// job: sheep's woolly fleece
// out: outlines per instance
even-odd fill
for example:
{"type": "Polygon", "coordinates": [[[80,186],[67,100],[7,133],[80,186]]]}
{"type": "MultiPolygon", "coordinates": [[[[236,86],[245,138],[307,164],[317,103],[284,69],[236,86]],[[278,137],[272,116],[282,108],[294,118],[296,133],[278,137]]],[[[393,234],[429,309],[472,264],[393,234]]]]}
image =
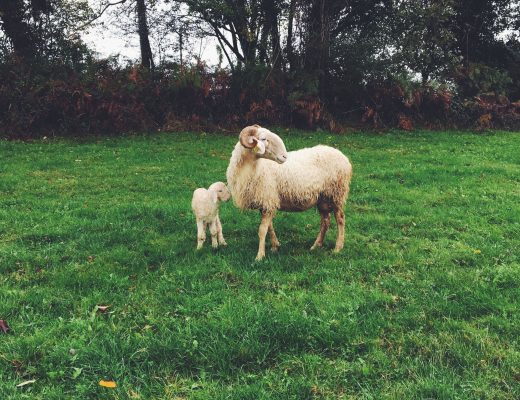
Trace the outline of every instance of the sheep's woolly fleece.
{"type": "Polygon", "coordinates": [[[343,205],[348,195],[352,169],[349,159],[337,149],[322,145],[289,152],[286,163],[279,164],[270,160],[256,157],[255,153],[241,145],[239,140],[234,149],[227,171],[228,184],[235,203],[240,209],[260,209],[267,212],[278,210],[295,211],[304,210],[316,205],[320,196],[327,199],[336,205],[343,205]]]}

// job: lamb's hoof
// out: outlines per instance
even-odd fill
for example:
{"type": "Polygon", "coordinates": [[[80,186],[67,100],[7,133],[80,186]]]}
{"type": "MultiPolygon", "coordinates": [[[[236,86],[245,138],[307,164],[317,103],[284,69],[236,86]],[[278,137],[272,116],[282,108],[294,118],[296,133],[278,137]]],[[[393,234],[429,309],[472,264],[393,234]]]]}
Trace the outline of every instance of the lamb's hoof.
{"type": "Polygon", "coordinates": [[[310,249],[312,251],[322,247],[322,244],[314,243],[310,249]]]}
{"type": "Polygon", "coordinates": [[[340,248],[334,248],[333,253],[336,254],[340,253],[342,251],[342,247],[340,248]]]}
{"type": "Polygon", "coordinates": [[[279,248],[279,246],[273,246],[275,247],[271,247],[271,251],[273,252],[277,252],[279,248]]]}
{"type": "Polygon", "coordinates": [[[202,249],[202,245],[198,245],[196,249],[198,251],[202,249]]]}
{"type": "Polygon", "coordinates": [[[255,261],[261,261],[265,258],[265,254],[260,254],[260,253],[256,256],[255,261]]]}
{"type": "Polygon", "coordinates": [[[221,244],[219,245],[224,246],[228,246],[227,242],[224,241],[219,243],[221,244]]]}

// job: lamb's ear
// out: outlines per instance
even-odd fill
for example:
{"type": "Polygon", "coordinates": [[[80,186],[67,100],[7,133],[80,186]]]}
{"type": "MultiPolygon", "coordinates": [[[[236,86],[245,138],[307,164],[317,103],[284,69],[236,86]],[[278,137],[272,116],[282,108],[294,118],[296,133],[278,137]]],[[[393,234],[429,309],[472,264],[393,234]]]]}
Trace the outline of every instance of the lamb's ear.
{"type": "Polygon", "coordinates": [[[256,126],[248,126],[241,131],[239,138],[241,145],[247,148],[252,148],[256,147],[256,143],[258,138],[258,129],[260,129],[256,126]]]}

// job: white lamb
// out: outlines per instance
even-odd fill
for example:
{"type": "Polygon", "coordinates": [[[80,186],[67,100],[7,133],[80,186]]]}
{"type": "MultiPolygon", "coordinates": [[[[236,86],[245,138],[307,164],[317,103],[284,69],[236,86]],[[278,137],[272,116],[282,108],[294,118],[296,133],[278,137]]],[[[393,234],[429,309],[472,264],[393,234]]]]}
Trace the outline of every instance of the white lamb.
{"type": "Polygon", "coordinates": [[[207,189],[203,188],[199,188],[194,191],[192,201],[192,209],[196,217],[197,225],[197,249],[201,249],[206,238],[206,230],[209,226],[213,248],[217,248],[219,244],[225,246],[227,245],[222,232],[222,226],[219,217],[219,207],[220,201],[228,201],[230,197],[229,191],[223,182],[215,182],[207,189]]]}
{"type": "Polygon", "coordinates": [[[330,213],[334,212],[338,229],[338,233],[334,252],[339,252],[344,246],[345,217],[343,208],[349,192],[349,186],[352,174],[352,167],[347,157],[338,150],[327,146],[320,145],[291,152],[287,152],[282,139],[272,132],[257,125],[253,125],[243,129],[239,137],[239,141],[234,148],[227,171],[227,179],[230,191],[236,205],[242,209],[257,209],[261,211],[262,217],[258,232],[259,240],[259,247],[256,259],[261,260],[265,255],[265,238],[268,230],[270,234],[272,250],[276,251],[280,245],[275,233],[272,222],[277,210],[288,211],[303,211],[316,206],[321,216],[321,225],[319,233],[311,250],[322,246],[324,238],[330,224],[330,213]]]}

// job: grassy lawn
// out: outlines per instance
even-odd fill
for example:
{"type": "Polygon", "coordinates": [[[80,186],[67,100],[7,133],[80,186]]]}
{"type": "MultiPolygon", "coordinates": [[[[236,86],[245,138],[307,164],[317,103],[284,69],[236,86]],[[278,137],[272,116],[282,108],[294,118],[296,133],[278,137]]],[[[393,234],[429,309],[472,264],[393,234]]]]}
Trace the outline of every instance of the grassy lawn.
{"type": "Polygon", "coordinates": [[[12,330],[0,334],[0,399],[306,399],[310,398],[351,399],[518,399],[520,394],[520,134],[499,132],[484,134],[441,132],[354,134],[346,136],[278,130],[289,150],[321,143],[341,148],[355,166],[348,207],[346,245],[340,256],[331,253],[335,238],[335,224],[328,233],[324,250],[309,252],[319,228],[319,215],[313,210],[302,213],[279,213],[274,222],[282,246],[278,254],[269,254],[265,261],[256,264],[258,213],[238,211],[230,202],[221,206],[221,217],[228,248],[212,251],[208,246],[196,253],[196,226],[190,208],[192,190],[225,179],[226,166],[237,137],[196,134],[170,134],[82,141],[0,142],[0,316],[12,330]],[[116,389],[98,386],[101,379],[116,381],[116,389]],[[96,311],[96,305],[109,305],[107,312],[96,311]],[[36,381],[21,388],[15,386],[27,380],[36,381]]]}

